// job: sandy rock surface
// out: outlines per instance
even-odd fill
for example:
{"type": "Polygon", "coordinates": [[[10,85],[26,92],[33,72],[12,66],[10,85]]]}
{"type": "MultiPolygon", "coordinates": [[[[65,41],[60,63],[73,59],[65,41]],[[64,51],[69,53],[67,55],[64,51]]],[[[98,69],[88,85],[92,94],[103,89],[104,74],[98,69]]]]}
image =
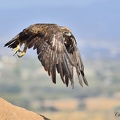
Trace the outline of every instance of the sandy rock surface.
{"type": "Polygon", "coordinates": [[[2,98],[0,98],[0,120],[51,120],[43,116],[38,114],[31,111],[29,111],[23,108],[13,105],[2,98]]]}

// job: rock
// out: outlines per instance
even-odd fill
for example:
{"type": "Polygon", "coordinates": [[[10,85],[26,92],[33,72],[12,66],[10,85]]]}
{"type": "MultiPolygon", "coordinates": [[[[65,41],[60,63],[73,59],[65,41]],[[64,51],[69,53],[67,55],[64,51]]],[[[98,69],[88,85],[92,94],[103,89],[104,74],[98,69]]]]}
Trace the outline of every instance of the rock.
{"type": "Polygon", "coordinates": [[[42,115],[40,115],[31,111],[29,111],[23,108],[16,106],[13,105],[5,100],[1,98],[0,99],[0,120],[51,120],[47,118],[42,115]]]}

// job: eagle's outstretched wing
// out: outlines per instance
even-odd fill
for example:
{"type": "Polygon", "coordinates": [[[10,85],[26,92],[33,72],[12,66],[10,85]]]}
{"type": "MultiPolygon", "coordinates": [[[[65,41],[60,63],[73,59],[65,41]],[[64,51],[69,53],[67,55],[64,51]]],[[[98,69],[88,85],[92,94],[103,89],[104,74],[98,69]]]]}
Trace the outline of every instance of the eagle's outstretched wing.
{"type": "Polygon", "coordinates": [[[22,57],[26,52],[27,49],[33,47],[33,49],[37,49],[37,52],[38,58],[41,62],[44,67],[45,70],[48,71],[48,75],[52,77],[53,84],[54,83],[56,83],[56,69],[58,72],[63,82],[64,83],[65,83],[67,87],[69,83],[69,79],[71,82],[71,84],[74,88],[73,70],[73,66],[74,68],[75,66],[78,77],[80,85],[83,86],[82,80],[87,86],[88,84],[84,74],[84,68],[82,60],[74,37],[70,30],[68,28],[59,26],[55,24],[34,24],[25,29],[10,41],[4,45],[16,50],[15,51],[15,55],[18,51],[19,52],[21,53],[18,55],[18,57],[22,57]],[[20,47],[24,44],[24,47],[22,51],[21,52],[20,47]]]}

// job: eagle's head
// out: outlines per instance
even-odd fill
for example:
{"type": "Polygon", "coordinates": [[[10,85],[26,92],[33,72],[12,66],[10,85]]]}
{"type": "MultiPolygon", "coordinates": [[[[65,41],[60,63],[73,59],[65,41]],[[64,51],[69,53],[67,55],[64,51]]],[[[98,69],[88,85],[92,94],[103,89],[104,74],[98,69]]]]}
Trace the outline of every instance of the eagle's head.
{"type": "Polygon", "coordinates": [[[72,32],[68,27],[60,26],[61,30],[64,36],[65,35],[69,37],[72,35],[72,32]]]}
{"type": "Polygon", "coordinates": [[[64,39],[64,43],[66,47],[68,52],[71,53],[73,52],[74,46],[76,43],[75,37],[73,35],[71,30],[67,27],[60,26],[61,30],[63,34],[64,39]]]}

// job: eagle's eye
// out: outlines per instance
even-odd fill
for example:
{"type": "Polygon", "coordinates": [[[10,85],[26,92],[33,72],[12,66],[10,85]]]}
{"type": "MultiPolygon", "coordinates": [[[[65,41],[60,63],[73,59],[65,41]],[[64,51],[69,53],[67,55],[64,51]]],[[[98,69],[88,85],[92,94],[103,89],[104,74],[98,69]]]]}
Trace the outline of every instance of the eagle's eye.
{"type": "Polygon", "coordinates": [[[71,36],[71,33],[70,32],[66,32],[65,30],[64,34],[67,36],[71,36]]]}

